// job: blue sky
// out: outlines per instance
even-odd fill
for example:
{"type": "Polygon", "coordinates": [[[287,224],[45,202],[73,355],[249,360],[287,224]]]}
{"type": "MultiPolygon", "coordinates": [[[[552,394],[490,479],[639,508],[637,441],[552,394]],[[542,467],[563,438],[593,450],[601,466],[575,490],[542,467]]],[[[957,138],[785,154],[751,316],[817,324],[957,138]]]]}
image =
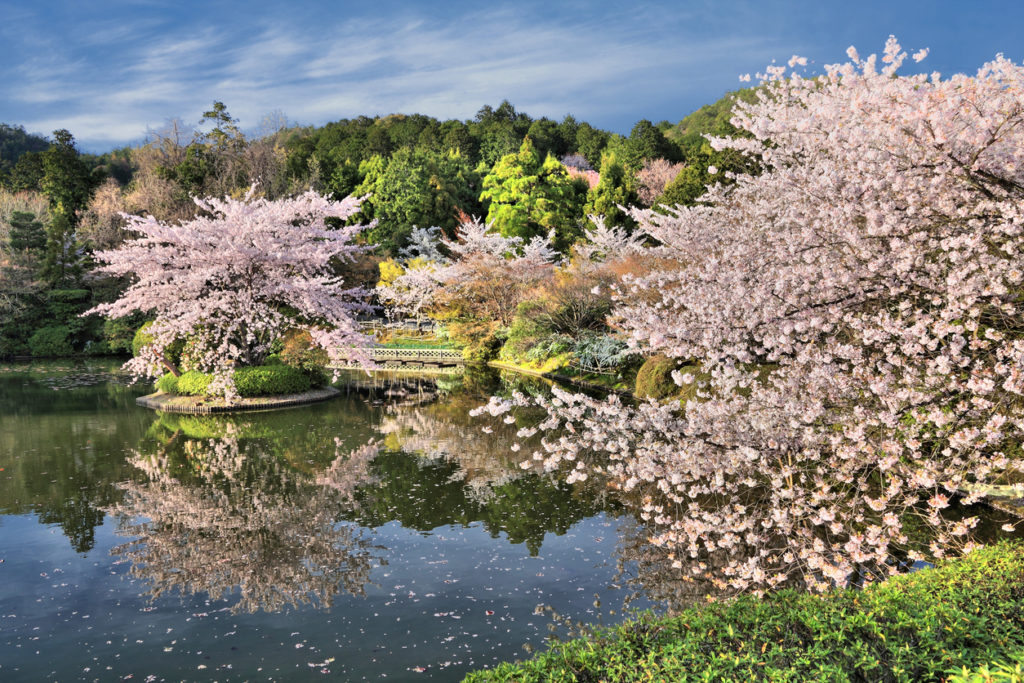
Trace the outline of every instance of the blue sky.
{"type": "Polygon", "coordinates": [[[857,1],[691,0],[628,3],[623,1],[455,2],[405,0],[250,2],[131,0],[102,1],[0,0],[0,120],[46,134],[67,127],[86,151],[99,151],[144,139],[147,128],[159,128],[172,116],[194,123],[214,100],[222,100],[244,128],[254,129],[269,112],[281,111],[293,122],[313,125],[361,114],[422,113],[442,118],[471,118],[481,106],[508,99],[522,112],[559,119],[568,113],[599,126],[626,134],[640,118],[674,121],[739,85],[738,77],[799,53],[818,65],[845,60],[845,48],[855,44],[863,56],[881,50],[888,35],[894,33],[906,49],[931,48],[920,68],[930,71],[971,73],[999,52],[1019,63],[1024,59],[1024,0],[857,1]]]}

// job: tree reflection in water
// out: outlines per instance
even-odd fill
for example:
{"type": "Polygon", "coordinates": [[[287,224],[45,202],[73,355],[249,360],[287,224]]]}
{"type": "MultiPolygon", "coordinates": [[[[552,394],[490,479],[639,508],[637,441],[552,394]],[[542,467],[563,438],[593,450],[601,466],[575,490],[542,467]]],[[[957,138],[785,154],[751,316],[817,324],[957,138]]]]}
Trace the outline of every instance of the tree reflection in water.
{"type": "Polygon", "coordinates": [[[520,456],[509,448],[518,443],[522,449],[539,447],[539,439],[524,440],[517,437],[517,424],[500,419],[484,420],[470,417],[470,411],[484,400],[483,391],[495,391],[494,385],[481,387],[477,378],[467,376],[455,391],[446,392],[442,400],[417,404],[387,404],[378,427],[385,448],[390,451],[374,462],[374,470],[381,472],[379,486],[360,490],[359,499],[363,505],[360,520],[372,526],[392,518],[413,529],[428,530],[443,524],[480,522],[494,538],[503,532],[512,544],[524,543],[532,557],[538,555],[547,533],[565,534],[576,522],[604,511],[614,513],[618,508],[608,500],[603,490],[567,484],[555,476],[523,471],[518,465],[520,456]]]}
{"type": "Polygon", "coordinates": [[[206,592],[213,600],[240,593],[234,612],[276,611],[309,604],[327,609],[341,588],[356,596],[363,593],[372,569],[385,562],[359,526],[340,522],[358,484],[369,480],[368,467],[378,452],[372,443],[345,454],[335,440],[335,456],[331,465],[317,475],[297,471],[269,447],[267,439],[249,438],[257,423],[227,418],[172,418],[165,416],[149,432],[154,438],[129,459],[144,477],[123,484],[124,500],[109,510],[118,517],[118,534],[138,537],[113,549],[112,553],[131,563],[131,575],[149,583],[149,595],[154,599],[175,590],[184,595],[206,592]]]}

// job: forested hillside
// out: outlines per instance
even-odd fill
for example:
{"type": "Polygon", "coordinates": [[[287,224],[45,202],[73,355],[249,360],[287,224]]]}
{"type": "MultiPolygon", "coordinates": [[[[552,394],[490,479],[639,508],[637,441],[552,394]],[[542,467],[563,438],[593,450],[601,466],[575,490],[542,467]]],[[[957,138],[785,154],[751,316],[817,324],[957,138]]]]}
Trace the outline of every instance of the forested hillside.
{"type": "Polygon", "coordinates": [[[93,276],[93,251],[116,247],[125,237],[121,213],[150,215],[165,221],[187,220],[199,211],[192,197],[242,195],[254,186],[256,194],[273,199],[312,189],[337,199],[351,194],[366,197],[359,213],[348,222],[376,223],[362,238],[377,249],[359,271],[364,285],[375,286],[379,275],[376,263],[406,247],[414,227],[438,227],[449,237],[462,220],[478,216],[506,237],[530,238],[553,233],[555,247],[566,253],[583,235],[591,214],[604,216],[608,225],[632,228],[632,221],[619,206],[693,204],[711,178],[708,167],[717,167],[718,179],[736,163],[705,146],[701,132],[727,132],[730,95],[673,126],[640,120],[625,137],[568,116],[559,121],[532,117],[505,100],[496,107],[483,106],[472,120],[441,120],[418,113],[344,119],[318,127],[288,126],[280,116],[256,134],[245,134],[222,102],[215,102],[194,127],[175,120],[149,135],[148,143],[95,155],[80,153],[70,130],[54,131],[50,140],[26,133],[20,125],[0,124],[0,320],[0,356],[122,352],[128,350],[137,319],[109,323],[77,314],[116,295],[126,284],[93,276]]]}

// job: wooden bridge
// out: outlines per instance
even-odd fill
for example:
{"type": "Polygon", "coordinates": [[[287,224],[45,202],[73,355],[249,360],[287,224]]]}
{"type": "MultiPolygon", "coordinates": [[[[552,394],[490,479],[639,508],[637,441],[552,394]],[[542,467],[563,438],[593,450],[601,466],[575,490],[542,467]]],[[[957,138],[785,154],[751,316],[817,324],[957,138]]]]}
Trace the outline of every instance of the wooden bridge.
{"type": "MultiPolygon", "coordinates": [[[[442,348],[396,348],[378,347],[370,350],[371,359],[383,368],[390,369],[423,370],[452,369],[461,368],[465,363],[461,350],[442,348]]],[[[355,367],[352,365],[342,365],[336,367],[355,367]]]]}

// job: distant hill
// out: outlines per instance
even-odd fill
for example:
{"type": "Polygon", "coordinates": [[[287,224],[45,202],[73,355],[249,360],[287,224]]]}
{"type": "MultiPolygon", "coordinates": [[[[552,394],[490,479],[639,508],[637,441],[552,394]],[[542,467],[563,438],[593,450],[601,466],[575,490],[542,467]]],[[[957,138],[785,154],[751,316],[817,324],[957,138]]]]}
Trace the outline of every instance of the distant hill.
{"type": "Polygon", "coordinates": [[[24,153],[31,152],[40,152],[45,150],[50,146],[50,142],[46,138],[36,135],[27,133],[22,126],[0,123],[0,173],[9,172],[24,153]]]}
{"type": "Polygon", "coordinates": [[[705,141],[702,135],[707,134],[722,136],[731,136],[737,134],[737,129],[728,122],[732,116],[732,110],[737,98],[743,101],[752,102],[755,98],[755,91],[752,87],[730,92],[712,104],[705,105],[687,116],[665,131],[666,137],[678,144],[684,151],[693,154],[700,150],[705,141]]]}

